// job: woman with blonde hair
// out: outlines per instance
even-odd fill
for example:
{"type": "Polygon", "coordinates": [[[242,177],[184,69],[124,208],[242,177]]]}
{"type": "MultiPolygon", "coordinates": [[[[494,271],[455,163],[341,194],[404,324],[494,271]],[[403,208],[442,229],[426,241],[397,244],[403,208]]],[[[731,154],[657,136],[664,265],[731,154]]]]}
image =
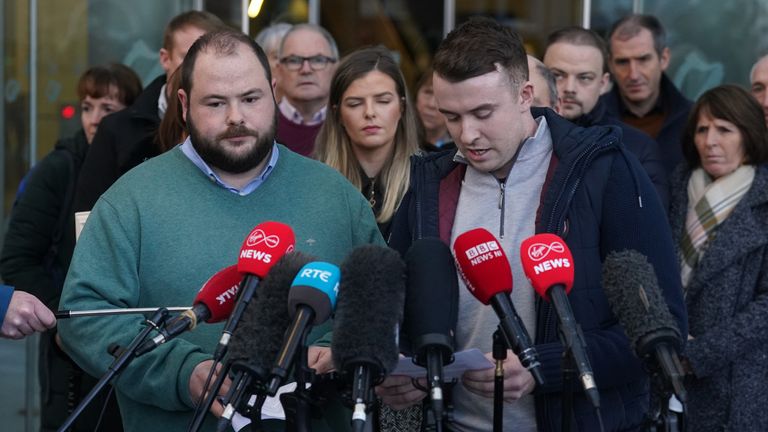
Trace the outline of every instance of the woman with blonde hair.
{"type": "Polygon", "coordinates": [[[402,73],[389,51],[382,47],[374,47],[355,51],[341,61],[332,79],[330,90],[328,115],[316,139],[316,158],[341,172],[369,200],[382,233],[387,239],[390,222],[408,188],[410,180],[410,157],[416,153],[418,140],[415,116],[402,73]]]}

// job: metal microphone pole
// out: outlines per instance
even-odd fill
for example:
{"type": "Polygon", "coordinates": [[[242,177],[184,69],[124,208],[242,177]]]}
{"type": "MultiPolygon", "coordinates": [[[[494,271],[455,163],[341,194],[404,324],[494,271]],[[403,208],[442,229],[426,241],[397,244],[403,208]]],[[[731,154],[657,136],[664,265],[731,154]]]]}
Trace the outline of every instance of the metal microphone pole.
{"type": "Polygon", "coordinates": [[[504,361],[507,357],[507,345],[500,328],[493,332],[493,357],[496,361],[495,371],[494,386],[493,424],[493,432],[502,432],[503,428],[503,404],[504,382],[504,372],[503,365],[504,361]]]}
{"type": "MultiPolygon", "coordinates": [[[[125,308],[123,309],[100,309],[76,311],[70,310],[59,310],[54,313],[56,319],[63,319],[79,317],[111,315],[134,314],[139,314],[152,313],[156,312],[160,308],[125,308]]],[[[165,307],[164,309],[169,312],[183,312],[191,309],[193,307],[165,307]]]]}
{"type": "Polygon", "coordinates": [[[148,324],[133,340],[124,350],[115,350],[119,353],[106,372],[65,421],[58,430],[58,432],[63,432],[69,429],[77,418],[87,406],[103,388],[127,366],[134,357],[134,354],[137,348],[147,337],[152,330],[162,325],[168,317],[168,310],[165,308],[156,309],[154,315],[150,318],[146,320],[148,324]]]}

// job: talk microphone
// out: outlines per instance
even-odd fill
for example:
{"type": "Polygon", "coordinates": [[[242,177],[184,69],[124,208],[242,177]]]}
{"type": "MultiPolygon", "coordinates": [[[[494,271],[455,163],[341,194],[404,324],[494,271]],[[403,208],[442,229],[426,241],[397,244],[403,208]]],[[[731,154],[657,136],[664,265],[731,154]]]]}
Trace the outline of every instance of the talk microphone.
{"type": "Polygon", "coordinates": [[[666,384],[670,385],[676,397],[684,404],[687,400],[687,393],[683,385],[684,373],[678,355],[683,346],[682,335],[661,293],[654,269],[643,254],[632,250],[609,253],[603,265],[603,287],[610,307],[624,329],[634,348],[636,355],[652,365],[655,358],[655,363],[661,370],[666,384]]]}
{"type": "Polygon", "coordinates": [[[160,334],[138,347],[135,355],[139,356],[148,353],[160,345],[188,330],[193,330],[199,322],[216,323],[224,320],[230,315],[235,305],[235,301],[242,275],[235,266],[230,266],[219,271],[204,283],[194,299],[192,308],[181,313],[158,329],[160,334]]]}
{"type": "MultiPolygon", "coordinates": [[[[247,391],[253,382],[266,383],[273,362],[281,348],[285,331],[291,323],[291,318],[286,307],[292,282],[301,269],[313,259],[297,250],[286,254],[275,263],[264,280],[250,305],[243,312],[241,323],[233,334],[228,354],[232,367],[233,378],[229,396],[225,397],[226,406],[222,418],[230,420],[241,401],[234,395],[240,392],[242,397],[250,397],[247,391]]],[[[219,390],[215,388],[214,394],[219,390]]]]}
{"type": "Polygon", "coordinates": [[[477,228],[458,235],[454,243],[453,250],[460,274],[470,292],[482,303],[486,305],[490,303],[500,320],[500,327],[508,345],[518,357],[521,363],[532,375],[538,385],[543,385],[544,379],[537,353],[526,330],[509,297],[512,291],[512,272],[506,255],[495,237],[488,230],[477,228]]]}
{"type": "Polygon", "coordinates": [[[399,326],[402,320],[405,294],[405,266],[398,253],[386,247],[367,245],[354,249],[345,259],[341,266],[341,279],[333,328],[332,353],[335,368],[352,381],[352,398],[354,405],[352,420],[353,431],[363,431],[369,405],[373,398],[373,387],[381,382],[397,365],[399,354],[398,338],[399,326]]]}
{"type": "Polygon", "coordinates": [[[593,373],[587,353],[586,346],[580,326],[575,320],[571,306],[567,296],[572,288],[574,279],[573,257],[565,242],[555,234],[538,234],[523,241],[520,250],[520,255],[524,272],[536,292],[554,306],[560,323],[560,332],[564,345],[569,349],[578,372],[579,379],[587,397],[595,409],[600,407],[599,391],[596,386],[593,373]]]}
{"type": "Polygon", "coordinates": [[[432,407],[436,420],[441,421],[443,410],[443,367],[453,362],[453,356],[455,348],[455,328],[458,317],[458,284],[453,256],[448,246],[438,238],[423,238],[415,241],[405,255],[406,271],[407,275],[405,309],[403,328],[411,341],[414,363],[427,369],[427,379],[432,407]]]}
{"type": "Polygon", "coordinates": [[[228,344],[232,334],[236,329],[244,311],[250,302],[259,283],[267,274],[275,263],[285,254],[294,250],[295,238],[293,231],[288,225],[278,222],[268,221],[257,225],[249,234],[245,240],[240,251],[237,267],[238,271],[245,275],[241,282],[239,294],[234,308],[225,326],[213,356],[215,361],[221,360],[226,352],[228,344]]]}
{"type": "Polygon", "coordinates": [[[292,318],[292,322],[285,334],[283,343],[271,372],[271,376],[267,389],[268,396],[274,396],[285,379],[298,350],[305,341],[307,331],[313,326],[322,324],[329,319],[336,306],[336,299],[339,286],[340,271],[338,267],[332,264],[324,262],[312,262],[307,264],[299,271],[292,284],[288,296],[288,313],[292,318]]]}

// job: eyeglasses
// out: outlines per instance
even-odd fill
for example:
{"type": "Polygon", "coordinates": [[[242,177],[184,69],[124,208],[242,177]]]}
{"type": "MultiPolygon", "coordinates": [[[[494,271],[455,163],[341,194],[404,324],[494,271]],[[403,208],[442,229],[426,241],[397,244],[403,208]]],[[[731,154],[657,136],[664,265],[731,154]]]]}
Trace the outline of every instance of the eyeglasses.
{"type": "Polygon", "coordinates": [[[337,62],[335,58],[319,55],[309,57],[305,57],[292,55],[291,56],[287,56],[280,59],[280,63],[284,65],[289,70],[295,71],[301,69],[305,61],[308,62],[311,69],[317,71],[325,69],[328,65],[328,64],[337,62]]]}

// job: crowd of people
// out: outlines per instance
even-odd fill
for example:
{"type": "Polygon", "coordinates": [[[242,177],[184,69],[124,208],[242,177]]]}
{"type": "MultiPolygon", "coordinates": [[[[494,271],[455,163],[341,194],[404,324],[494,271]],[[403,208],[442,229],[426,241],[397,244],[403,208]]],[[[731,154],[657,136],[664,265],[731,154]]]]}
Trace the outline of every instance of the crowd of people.
{"type": "MultiPolygon", "coordinates": [[[[116,63],[87,69],[78,85],[83,130],[60,142],[28,175],[14,205],[0,260],[0,276],[13,287],[0,286],[1,336],[13,339],[44,331],[41,341],[42,431],[56,430],[111,364],[110,344],[128,345],[144,321],[140,316],[92,317],[57,321],[51,311],[153,307],[189,302],[198,287],[218,270],[231,265],[240,244],[256,223],[272,220],[289,224],[295,233],[295,249],[338,265],[355,246],[388,246],[404,255],[419,239],[438,238],[450,247],[466,231],[482,227],[494,234],[508,257],[515,283],[510,298],[538,353],[545,384],[538,384],[511,348],[503,362],[504,431],[558,431],[567,416],[577,431],[630,431],[650,428],[659,395],[651,395],[648,370],[605,299],[601,270],[608,254],[629,250],[643,254],[652,266],[664,300],[684,342],[680,355],[689,394],[684,417],[689,431],[768,431],[763,385],[768,372],[768,58],[758,58],[750,74],[751,90],[727,84],[708,90],[695,103],[685,98],[665,73],[672,56],[662,24],[652,15],[631,15],[617,20],[604,38],[587,28],[567,27],[550,33],[540,59],[528,54],[518,33],[490,19],[471,19],[448,34],[411,92],[393,54],[383,46],[362,48],[341,57],[332,35],[317,24],[275,24],[252,39],[207,12],[191,11],[172,18],[165,31],[159,57],[165,73],[143,88],[132,70],[116,63]],[[575,278],[568,300],[583,334],[602,404],[598,417],[584,392],[565,395],[561,368],[564,349],[552,305],[538,297],[522,269],[520,244],[539,232],[560,235],[574,256],[575,278]],[[88,219],[77,239],[75,226],[80,217],[88,219]]],[[[222,326],[205,324],[132,361],[114,383],[116,399],[107,394],[79,417],[72,430],[185,431],[213,367],[212,352],[222,326]]],[[[445,420],[446,431],[492,431],[495,368],[465,371],[451,391],[452,415],[445,420]]],[[[427,392],[410,377],[392,375],[376,387],[378,402],[375,431],[420,430],[425,424],[427,392]]],[[[455,350],[478,349],[493,363],[491,336],[499,323],[494,311],[476,300],[458,273],[459,290],[455,350]]],[[[328,322],[312,331],[308,366],[323,374],[333,370],[328,322]]],[[[315,430],[347,430],[350,417],[334,409],[321,412],[315,430]]],[[[203,428],[210,431],[225,407],[214,401],[203,428]]],[[[402,354],[409,354],[408,335],[403,333],[402,354]]],[[[232,383],[228,377],[218,391],[223,397],[232,383]]]]}

